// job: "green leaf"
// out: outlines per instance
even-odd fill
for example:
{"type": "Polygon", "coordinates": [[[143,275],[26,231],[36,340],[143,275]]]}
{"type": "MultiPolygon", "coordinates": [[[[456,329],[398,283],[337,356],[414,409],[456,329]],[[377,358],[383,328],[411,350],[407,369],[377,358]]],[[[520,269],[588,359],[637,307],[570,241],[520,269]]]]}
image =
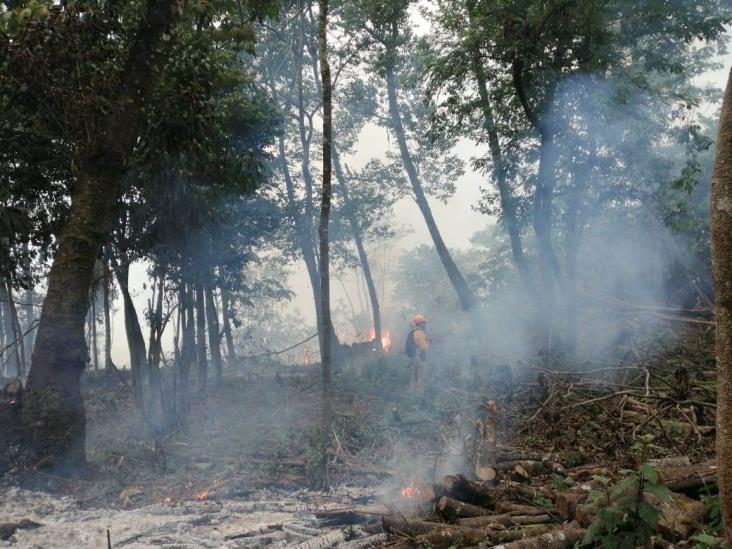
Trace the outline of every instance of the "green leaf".
{"type": "Polygon", "coordinates": [[[649,482],[655,484],[658,482],[659,474],[658,470],[651,465],[646,463],[640,466],[639,470],[649,482]]]}
{"type": "Polygon", "coordinates": [[[641,520],[647,525],[653,529],[657,526],[658,520],[660,515],[660,511],[654,506],[646,502],[641,502],[638,507],[638,515],[641,520]]]}
{"type": "Polygon", "coordinates": [[[691,539],[699,543],[709,547],[718,547],[720,542],[718,538],[705,533],[700,533],[691,537],[691,539]]]}
{"type": "Polygon", "coordinates": [[[656,484],[649,484],[645,486],[645,491],[657,497],[662,501],[668,503],[672,502],[674,498],[673,492],[664,486],[656,484]]]}

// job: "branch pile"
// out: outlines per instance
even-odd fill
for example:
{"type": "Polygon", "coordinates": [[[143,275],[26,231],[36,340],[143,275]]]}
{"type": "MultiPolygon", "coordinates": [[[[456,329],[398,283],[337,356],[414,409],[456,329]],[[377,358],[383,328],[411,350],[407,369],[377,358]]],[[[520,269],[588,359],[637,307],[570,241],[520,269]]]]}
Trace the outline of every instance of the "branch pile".
{"type": "MultiPolygon", "coordinates": [[[[583,538],[588,528],[597,517],[598,509],[588,498],[593,490],[602,490],[602,485],[594,478],[599,472],[608,473],[600,466],[586,466],[564,469],[560,465],[545,459],[541,461],[526,460],[520,465],[527,475],[520,483],[512,479],[513,471],[505,461],[497,464],[497,480],[489,482],[471,480],[462,475],[447,475],[439,482],[408,493],[407,503],[395,506],[403,510],[382,515],[381,523],[392,544],[421,547],[487,547],[498,546],[513,549],[556,548],[570,547],[583,538]],[[430,498],[431,506],[415,505],[414,498],[430,498]]],[[[661,512],[659,530],[666,540],[686,540],[697,531],[706,513],[705,505],[680,493],[674,493],[672,502],[656,502],[661,512]]],[[[716,468],[713,462],[692,465],[685,458],[656,463],[664,484],[672,490],[691,490],[716,482],[716,468]]]]}

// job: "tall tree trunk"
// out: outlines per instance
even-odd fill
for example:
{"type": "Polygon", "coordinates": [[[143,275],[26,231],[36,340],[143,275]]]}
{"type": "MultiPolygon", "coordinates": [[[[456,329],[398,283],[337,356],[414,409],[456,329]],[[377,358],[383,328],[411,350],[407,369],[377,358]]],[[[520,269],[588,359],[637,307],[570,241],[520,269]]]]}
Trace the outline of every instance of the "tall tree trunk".
{"type": "Polygon", "coordinates": [[[729,77],[722,107],[720,123],[716,147],[716,155],[713,173],[711,197],[711,233],[713,268],[715,287],[716,349],[718,376],[716,455],[718,470],[721,508],[724,525],[724,539],[727,544],[732,544],[732,240],[731,236],[732,232],[732,70],[729,77]]]}
{"type": "Polygon", "coordinates": [[[332,327],[330,305],[329,251],[329,225],[331,201],[332,107],[332,97],[331,78],[327,46],[327,21],[329,4],[328,0],[319,0],[319,44],[322,86],[323,90],[323,177],[320,221],[319,225],[320,257],[321,323],[319,327],[322,376],[322,404],[321,416],[323,435],[329,437],[331,417],[331,396],[332,327]]]}
{"type": "Polygon", "coordinates": [[[12,343],[12,348],[6,352],[12,353],[15,364],[17,377],[22,377],[24,373],[25,354],[22,333],[18,319],[17,310],[14,301],[12,291],[12,286],[9,279],[0,280],[1,289],[0,290],[0,300],[6,304],[5,310],[6,314],[5,321],[8,327],[6,340],[9,347],[12,343]]]}
{"type": "Polygon", "coordinates": [[[222,287],[221,289],[222,311],[223,329],[227,350],[227,360],[230,367],[236,362],[236,352],[233,339],[230,317],[230,309],[231,303],[229,291],[222,287]]]}
{"type": "Polygon", "coordinates": [[[387,67],[386,72],[387,96],[388,94],[390,124],[396,136],[402,161],[413,191],[416,202],[424,218],[438,255],[452,285],[455,290],[463,310],[469,311],[475,308],[476,304],[475,296],[468,286],[462,274],[453,259],[443,240],[432,213],[407,144],[406,136],[401,117],[397,91],[396,76],[391,67],[387,67]]]}
{"type": "Polygon", "coordinates": [[[217,309],[213,293],[213,289],[211,285],[207,285],[205,289],[206,309],[206,313],[208,328],[208,334],[211,359],[215,374],[215,385],[220,386],[223,375],[222,366],[221,345],[220,328],[217,309]]]}
{"type": "Polygon", "coordinates": [[[542,328],[546,347],[550,346],[554,336],[555,282],[562,283],[562,275],[552,241],[553,221],[554,169],[555,150],[554,135],[550,122],[554,92],[549,93],[544,102],[545,113],[537,114],[529,101],[523,78],[523,63],[517,59],[512,64],[512,79],[515,91],[527,118],[539,134],[540,142],[540,156],[534,195],[533,226],[536,237],[543,290],[540,295],[542,314],[542,328]]]}
{"type": "Polygon", "coordinates": [[[143,403],[144,392],[147,387],[148,374],[147,367],[147,355],[144,337],[134,303],[129,290],[129,266],[125,263],[119,264],[113,259],[114,269],[123,299],[125,330],[129,350],[131,375],[137,403],[143,403]]]}
{"type": "Polygon", "coordinates": [[[347,181],[340,162],[340,157],[336,146],[334,145],[332,150],[333,154],[333,166],[338,184],[344,200],[344,211],[352,230],[363,273],[366,283],[370,300],[375,333],[375,341],[378,349],[382,351],[382,332],[380,308],[377,291],[373,278],[368,258],[363,241],[363,231],[355,212],[350,197],[347,181]]]}
{"type": "Polygon", "coordinates": [[[92,359],[93,366],[95,371],[99,371],[98,354],[97,329],[96,296],[93,296],[91,306],[91,329],[92,351],[93,356],[92,359]]]}
{"type": "Polygon", "coordinates": [[[206,345],[206,317],[204,295],[203,284],[198,281],[195,285],[196,330],[196,343],[198,371],[198,390],[201,395],[205,392],[208,375],[208,365],[206,345]]]}
{"type": "Polygon", "coordinates": [[[308,225],[305,220],[308,214],[304,214],[298,209],[293,179],[292,179],[287,160],[284,136],[280,135],[278,141],[280,164],[285,182],[288,199],[288,209],[295,225],[296,235],[303,256],[311,286],[315,305],[316,322],[319,327],[322,323],[320,307],[321,303],[320,282],[317,262],[310,235],[308,225]]]}
{"type": "Polygon", "coordinates": [[[104,365],[105,371],[110,372],[116,369],[112,358],[111,349],[112,344],[111,329],[110,292],[112,281],[110,275],[109,259],[110,255],[109,250],[109,246],[107,245],[104,252],[103,279],[104,320],[105,340],[105,361],[104,365]]]}
{"type": "Polygon", "coordinates": [[[176,388],[176,412],[178,423],[185,426],[188,409],[188,392],[191,365],[196,361],[196,351],[194,317],[194,306],[190,284],[181,282],[179,293],[180,313],[179,327],[181,338],[180,357],[177,363],[176,388]]]}
{"type": "Polygon", "coordinates": [[[503,223],[509,236],[512,252],[513,262],[520,274],[527,288],[532,289],[533,285],[527,261],[523,251],[520,229],[516,211],[516,202],[510,187],[503,158],[498,132],[488,91],[487,82],[480,55],[477,45],[472,45],[472,71],[477,81],[481,108],[483,115],[483,126],[488,138],[488,142],[492,160],[494,174],[499,193],[500,204],[503,217],[503,223]]]}
{"type": "Polygon", "coordinates": [[[111,230],[115,217],[113,212],[120,191],[119,182],[126,171],[127,162],[137,142],[143,113],[143,105],[151,93],[162,66],[173,44],[172,35],[182,10],[182,3],[177,0],[148,0],[142,22],[128,49],[127,59],[122,70],[114,109],[104,121],[89,149],[82,152],[76,162],[76,177],[69,214],[60,234],[58,250],[48,276],[48,288],[43,308],[24,400],[23,421],[28,430],[33,448],[42,457],[44,465],[70,471],[85,463],[85,414],[80,388],[80,377],[85,361],[84,325],[95,263],[102,243],[111,230]]]}

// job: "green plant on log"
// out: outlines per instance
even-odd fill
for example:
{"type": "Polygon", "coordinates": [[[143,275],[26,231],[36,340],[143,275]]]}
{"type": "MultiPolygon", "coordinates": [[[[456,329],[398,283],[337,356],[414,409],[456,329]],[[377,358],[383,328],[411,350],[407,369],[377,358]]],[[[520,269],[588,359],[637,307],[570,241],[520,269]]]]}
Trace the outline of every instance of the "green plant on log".
{"type": "Polygon", "coordinates": [[[624,471],[626,477],[612,486],[610,478],[594,475],[594,480],[598,481],[605,488],[592,492],[588,501],[599,508],[597,518],[590,526],[585,537],[582,541],[582,546],[598,546],[614,549],[632,549],[638,546],[650,546],[652,537],[657,533],[661,512],[657,505],[651,502],[647,496],[654,496],[654,501],[667,502],[674,500],[671,491],[660,483],[658,470],[646,462],[647,456],[655,448],[652,444],[653,436],[647,435],[640,438],[639,442],[633,445],[632,450],[637,456],[640,464],[637,470],[624,471]]]}

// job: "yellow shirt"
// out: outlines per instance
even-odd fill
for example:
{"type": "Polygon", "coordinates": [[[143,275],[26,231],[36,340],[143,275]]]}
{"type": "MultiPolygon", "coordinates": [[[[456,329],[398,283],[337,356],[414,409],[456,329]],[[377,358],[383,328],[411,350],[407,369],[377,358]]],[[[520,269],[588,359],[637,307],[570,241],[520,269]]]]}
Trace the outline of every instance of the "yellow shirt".
{"type": "Polygon", "coordinates": [[[415,329],[413,333],[413,337],[415,345],[419,350],[423,352],[427,351],[430,345],[430,342],[424,330],[420,329],[415,329]]]}

